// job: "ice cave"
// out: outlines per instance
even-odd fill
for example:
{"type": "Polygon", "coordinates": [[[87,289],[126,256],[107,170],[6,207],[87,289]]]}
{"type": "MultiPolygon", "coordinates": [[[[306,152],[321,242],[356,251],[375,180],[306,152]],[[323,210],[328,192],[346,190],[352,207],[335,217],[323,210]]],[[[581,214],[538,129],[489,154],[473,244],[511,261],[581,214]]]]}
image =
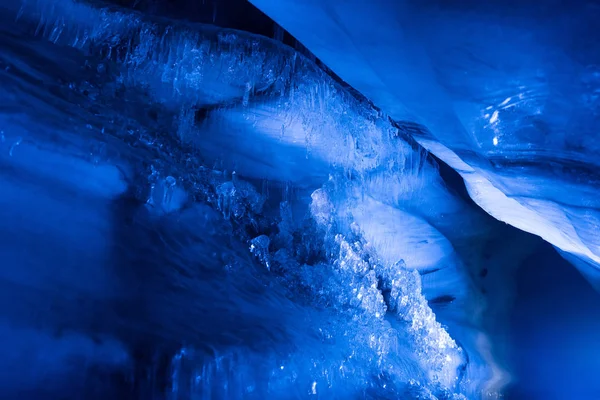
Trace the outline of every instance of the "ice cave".
{"type": "Polygon", "coordinates": [[[600,210],[600,1],[584,0],[2,0],[0,11],[0,398],[10,400],[269,400],[316,399],[477,400],[481,399],[600,400],[600,210]]]}

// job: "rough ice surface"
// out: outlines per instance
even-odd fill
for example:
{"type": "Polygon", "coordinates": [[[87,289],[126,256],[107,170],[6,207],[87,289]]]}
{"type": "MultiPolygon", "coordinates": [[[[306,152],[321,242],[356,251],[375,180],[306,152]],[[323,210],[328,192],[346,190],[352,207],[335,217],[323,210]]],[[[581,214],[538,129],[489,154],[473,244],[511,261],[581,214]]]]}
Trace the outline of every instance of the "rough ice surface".
{"type": "MultiPolygon", "coordinates": [[[[18,327],[7,326],[12,335],[36,327],[36,347],[56,346],[58,353],[89,361],[87,367],[112,385],[110,371],[117,370],[135,382],[128,398],[151,398],[157,390],[168,399],[213,398],[405,398],[456,399],[498,396],[508,378],[505,351],[495,338],[504,336],[511,272],[527,254],[513,244],[532,239],[511,233],[447,186],[434,160],[410,137],[411,127],[396,125],[364,99],[350,93],[307,58],[276,41],[246,33],[161,19],[98,3],[63,0],[13,0],[2,4],[1,100],[2,234],[3,282],[19,313],[3,302],[3,316],[27,315],[44,304],[57,304],[59,318],[48,315],[39,321],[21,317],[18,327]]],[[[111,394],[88,392],[85,385],[65,389],[68,381],[80,379],[87,369],[66,361],[56,363],[55,374],[30,377],[26,395],[60,397],[66,390],[87,398],[105,398],[111,394]]],[[[415,136],[424,146],[464,174],[465,170],[433,148],[440,142],[415,136]]],[[[9,395],[23,394],[23,380],[6,379],[9,395]]]]}
{"type": "Polygon", "coordinates": [[[339,254],[333,264],[336,271],[352,290],[349,299],[341,299],[368,312],[377,319],[383,318],[387,311],[397,315],[401,321],[408,323],[407,333],[414,342],[419,361],[430,376],[432,381],[441,383],[444,387],[453,388],[457,382],[457,368],[465,361],[458,346],[436,319],[423,294],[420,276],[416,268],[407,269],[403,258],[394,263],[387,262],[380,264],[376,257],[378,253],[370,254],[365,248],[366,243],[362,243],[352,236],[360,233],[358,225],[344,217],[338,222],[339,216],[323,210],[335,210],[329,199],[329,195],[318,188],[312,195],[311,209],[326,232],[326,245],[333,246],[331,251],[339,254]],[[352,232],[349,238],[337,233],[337,229],[352,232]],[[389,292],[387,301],[384,300],[383,292],[389,292]],[[350,227],[340,229],[339,227],[349,223],[350,227]]]}
{"type": "Polygon", "coordinates": [[[369,98],[397,121],[409,120],[422,124],[424,128],[414,131],[415,140],[462,174],[473,200],[494,217],[536,235],[580,259],[581,271],[594,285],[598,285],[600,258],[597,230],[600,225],[598,210],[598,128],[600,111],[598,99],[600,80],[597,20],[600,10],[595,2],[582,0],[573,3],[551,2],[543,5],[533,2],[469,2],[469,6],[433,1],[321,2],[254,0],[255,4],[293,34],[342,78],[369,98]]]}

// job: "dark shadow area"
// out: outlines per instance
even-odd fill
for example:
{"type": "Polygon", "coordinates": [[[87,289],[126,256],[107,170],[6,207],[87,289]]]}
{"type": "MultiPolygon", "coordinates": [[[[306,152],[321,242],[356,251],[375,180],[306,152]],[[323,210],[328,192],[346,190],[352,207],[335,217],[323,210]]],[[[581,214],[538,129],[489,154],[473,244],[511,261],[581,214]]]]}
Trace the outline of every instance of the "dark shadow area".
{"type": "Polygon", "coordinates": [[[465,202],[475,207],[480,208],[471,198],[469,194],[463,179],[459,173],[453,169],[447,164],[437,157],[432,154],[428,155],[434,160],[437,165],[440,176],[448,189],[455,194],[465,202]]]}
{"type": "Polygon", "coordinates": [[[600,296],[572,265],[562,258],[551,245],[544,243],[537,252],[527,259],[517,274],[517,297],[511,322],[513,347],[513,362],[516,381],[507,393],[507,399],[548,400],[564,400],[573,399],[590,400],[600,398],[600,382],[597,378],[597,372],[600,368],[600,296]]]}
{"type": "Polygon", "coordinates": [[[107,2],[113,3],[148,14],[196,23],[210,24],[225,28],[235,29],[253,33],[279,40],[294,47],[296,40],[281,28],[270,18],[246,0],[202,0],[198,1],[180,0],[108,0],[107,2]]]}

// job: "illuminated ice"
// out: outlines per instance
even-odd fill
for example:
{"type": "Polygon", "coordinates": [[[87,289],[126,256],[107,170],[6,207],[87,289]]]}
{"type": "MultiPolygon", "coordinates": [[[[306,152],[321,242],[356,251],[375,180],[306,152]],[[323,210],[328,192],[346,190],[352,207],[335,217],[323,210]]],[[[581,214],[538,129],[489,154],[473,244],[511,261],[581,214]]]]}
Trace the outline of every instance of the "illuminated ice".
{"type": "MultiPolygon", "coordinates": [[[[293,34],[336,73],[398,121],[407,120],[419,122],[425,127],[413,132],[415,140],[461,173],[474,200],[491,215],[514,226],[540,236],[560,249],[580,259],[577,265],[600,265],[599,235],[591,233],[600,225],[597,202],[598,164],[596,160],[599,116],[598,31],[596,23],[600,11],[593,2],[579,1],[569,5],[557,3],[542,8],[536,3],[521,3],[513,7],[499,1],[478,3],[469,8],[445,2],[400,1],[392,4],[384,0],[366,3],[360,1],[324,3],[317,2],[254,0],[255,4],[293,34]]],[[[593,285],[598,285],[598,268],[580,269],[593,285]]]]}
{"type": "MultiPolygon", "coordinates": [[[[116,317],[125,338],[136,337],[136,329],[152,333],[147,342],[125,350],[134,353],[145,346],[156,346],[168,354],[170,398],[332,398],[477,398],[485,389],[503,387],[505,354],[493,339],[504,334],[510,273],[525,256],[521,250],[495,251],[521,240],[517,234],[507,238],[501,226],[448,187],[436,163],[408,134],[422,132],[419,125],[393,122],[366,99],[352,94],[307,58],[280,43],[251,34],[202,25],[170,21],[99,4],[75,1],[15,0],[5,4],[11,24],[26,32],[36,62],[18,64],[19,50],[25,45],[4,34],[8,46],[2,61],[13,66],[3,72],[8,108],[24,74],[33,88],[32,105],[41,97],[53,122],[60,121],[66,134],[52,127],[40,130],[26,119],[7,119],[1,161],[12,168],[32,171],[32,176],[53,176],[62,199],[54,209],[90,217],[69,220],[76,235],[68,242],[85,254],[67,266],[81,265],[81,271],[107,273],[90,280],[99,286],[115,272],[137,283],[115,291],[118,305],[122,296],[143,299],[116,317]],[[62,158],[40,157],[36,146],[50,146],[55,134],[62,158]],[[67,69],[55,80],[52,59],[59,56],[67,69]],[[71,119],[53,115],[63,107],[79,118],[71,119]],[[84,191],[92,198],[89,202],[66,194],[84,191]],[[136,242],[140,237],[153,244],[146,249],[136,242]],[[79,151],[67,154],[63,149],[73,144],[79,151]],[[493,279],[478,279],[484,269],[493,279]],[[51,90],[34,86],[45,81],[51,90]],[[119,247],[133,238],[131,247],[119,247]]],[[[424,146],[461,172],[476,170],[455,153],[443,158],[438,141],[417,137],[424,146]]],[[[484,117],[491,130],[501,128],[506,112],[518,97],[505,98],[484,117]]],[[[27,223],[60,226],[59,215],[45,212],[26,214],[27,223]]],[[[5,193],[6,210],[17,210],[18,184],[5,193]]],[[[502,147],[508,138],[498,130],[486,145],[502,147]]],[[[19,112],[31,118],[34,108],[20,105],[19,112]]],[[[42,258],[22,252],[40,267],[42,258]]],[[[5,252],[18,241],[5,241],[5,252]]],[[[36,271],[14,268],[22,275],[36,271]]]]}

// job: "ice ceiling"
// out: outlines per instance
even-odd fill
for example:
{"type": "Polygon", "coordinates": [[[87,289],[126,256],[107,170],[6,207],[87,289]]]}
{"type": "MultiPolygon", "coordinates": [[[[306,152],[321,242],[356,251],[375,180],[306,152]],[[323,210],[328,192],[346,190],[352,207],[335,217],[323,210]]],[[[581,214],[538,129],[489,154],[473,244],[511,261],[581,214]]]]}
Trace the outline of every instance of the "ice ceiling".
{"type": "MultiPolygon", "coordinates": [[[[310,51],[297,51],[278,41],[246,32],[190,22],[192,16],[161,14],[161,2],[10,0],[1,5],[0,164],[2,168],[1,253],[7,265],[0,276],[5,292],[0,329],[8,337],[0,367],[11,371],[0,382],[14,396],[26,394],[38,398],[106,398],[117,385],[123,398],[214,399],[263,398],[471,399],[500,397],[515,378],[509,335],[517,272],[544,239],[600,290],[598,128],[600,105],[599,7],[591,3],[460,2],[460,7],[434,1],[251,0],[254,5],[295,37],[310,51]],[[89,392],[93,384],[105,390],[89,392]]],[[[550,386],[527,394],[531,398],[568,398],[550,386]]]]}
{"type": "Polygon", "coordinates": [[[461,174],[474,201],[495,218],[541,237],[566,253],[595,286],[598,282],[598,264],[600,260],[598,187],[600,183],[597,162],[600,115],[600,54],[598,50],[600,6],[593,2],[516,2],[508,1],[450,3],[441,1],[283,1],[253,0],[255,4],[296,36],[341,77],[397,120],[417,121],[427,127],[414,135],[418,142],[461,174]]]}

